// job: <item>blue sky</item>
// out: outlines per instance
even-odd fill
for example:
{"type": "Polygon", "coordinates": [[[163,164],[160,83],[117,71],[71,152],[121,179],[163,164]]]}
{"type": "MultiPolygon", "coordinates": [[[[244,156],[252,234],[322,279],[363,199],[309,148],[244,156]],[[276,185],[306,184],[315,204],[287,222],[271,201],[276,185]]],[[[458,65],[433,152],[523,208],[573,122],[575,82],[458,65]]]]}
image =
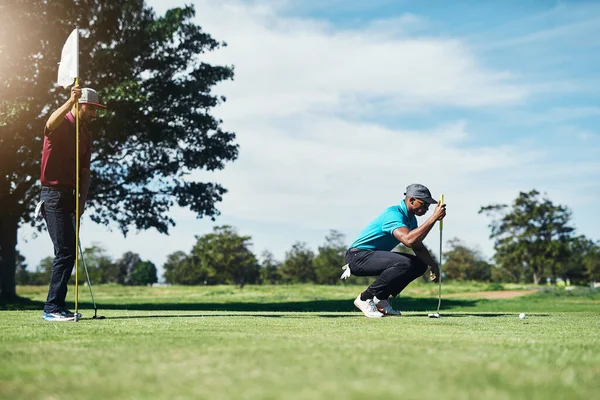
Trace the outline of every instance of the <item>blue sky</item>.
{"type": "MultiPolygon", "coordinates": [[[[482,205],[512,202],[519,192],[536,189],[572,210],[576,231],[598,241],[600,214],[595,202],[600,196],[600,3],[581,1],[490,2],[470,1],[368,1],[356,0],[294,1],[192,1],[197,10],[195,21],[217,39],[227,41],[228,47],[202,57],[208,62],[235,65],[236,79],[219,85],[215,90],[229,99],[213,113],[224,120],[224,128],[237,132],[241,158],[215,174],[199,172],[195,176],[220,182],[230,190],[219,207],[223,214],[216,221],[198,220],[187,210],[175,209],[171,213],[177,224],[168,237],[149,231],[130,235],[124,240],[118,232],[83,219],[81,244],[101,243],[115,259],[126,251],[134,251],[161,267],[167,255],[177,250],[190,251],[196,236],[210,232],[214,225],[231,224],[242,234],[252,236],[256,255],[268,249],[281,261],[294,242],[305,241],[315,252],[330,228],[343,232],[349,245],[362,228],[384,208],[399,201],[406,185],[417,181],[430,187],[435,197],[444,192],[449,209],[444,232],[445,239],[456,237],[490,257],[493,253],[487,218],[476,213],[482,205]]],[[[32,268],[53,250],[46,233],[34,239],[29,228],[21,228],[19,248],[32,268]]],[[[158,14],[185,1],[150,0],[158,14]]],[[[431,248],[438,249],[437,234],[425,240],[431,248]]]]}

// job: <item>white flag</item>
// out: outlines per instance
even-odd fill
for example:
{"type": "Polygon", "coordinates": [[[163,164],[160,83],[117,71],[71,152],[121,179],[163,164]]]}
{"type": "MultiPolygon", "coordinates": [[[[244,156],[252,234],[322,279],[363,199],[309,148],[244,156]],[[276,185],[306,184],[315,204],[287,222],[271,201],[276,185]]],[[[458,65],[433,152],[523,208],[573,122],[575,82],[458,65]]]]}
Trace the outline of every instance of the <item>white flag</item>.
{"type": "Polygon", "coordinates": [[[61,60],[59,64],[57,84],[66,88],[73,84],[74,79],[78,77],[78,55],[79,51],[78,40],[78,29],[76,28],[71,33],[64,44],[61,55],[61,60]]]}

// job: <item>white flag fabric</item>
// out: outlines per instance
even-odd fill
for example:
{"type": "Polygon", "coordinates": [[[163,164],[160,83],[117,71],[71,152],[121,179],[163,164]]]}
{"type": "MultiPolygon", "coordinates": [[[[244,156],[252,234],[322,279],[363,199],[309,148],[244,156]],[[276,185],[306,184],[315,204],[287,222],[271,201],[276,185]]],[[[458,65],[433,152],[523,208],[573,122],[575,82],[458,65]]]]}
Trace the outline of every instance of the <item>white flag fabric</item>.
{"type": "Polygon", "coordinates": [[[78,55],[79,51],[78,40],[78,29],[76,28],[71,33],[64,44],[61,55],[61,59],[58,70],[58,77],[57,84],[66,88],[73,84],[74,79],[78,77],[78,55]]]}

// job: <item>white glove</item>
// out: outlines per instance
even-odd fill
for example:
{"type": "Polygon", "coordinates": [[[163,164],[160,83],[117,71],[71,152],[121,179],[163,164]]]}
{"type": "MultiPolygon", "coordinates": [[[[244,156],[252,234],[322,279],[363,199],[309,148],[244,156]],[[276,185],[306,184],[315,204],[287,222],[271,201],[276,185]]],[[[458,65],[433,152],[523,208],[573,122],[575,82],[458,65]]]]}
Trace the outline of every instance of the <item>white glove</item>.
{"type": "Polygon", "coordinates": [[[343,280],[348,278],[351,276],[351,272],[349,264],[345,264],[342,268],[343,272],[340,278],[341,279],[343,280]]]}

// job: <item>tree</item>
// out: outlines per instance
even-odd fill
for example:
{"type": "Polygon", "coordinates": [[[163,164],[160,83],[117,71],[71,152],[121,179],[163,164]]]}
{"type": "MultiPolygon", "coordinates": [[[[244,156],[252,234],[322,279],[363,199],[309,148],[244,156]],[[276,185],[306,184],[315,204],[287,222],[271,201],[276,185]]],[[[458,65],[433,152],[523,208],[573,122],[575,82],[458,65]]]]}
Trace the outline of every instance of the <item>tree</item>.
{"type": "MultiPolygon", "coordinates": [[[[84,254],[85,266],[87,267],[91,283],[93,284],[100,283],[123,283],[120,279],[120,267],[115,263],[102,245],[98,243],[93,243],[92,247],[86,248],[83,250],[84,254]]],[[[81,262],[79,265],[79,282],[82,283],[86,281],[85,273],[81,262]]]]}
{"type": "Polygon", "coordinates": [[[17,255],[16,266],[16,285],[28,285],[30,281],[29,273],[27,270],[27,265],[25,262],[25,258],[17,250],[16,255],[17,255]]]}
{"type": "Polygon", "coordinates": [[[184,257],[179,253],[175,253],[169,257],[165,277],[169,283],[190,285],[207,284],[230,284],[234,283],[242,286],[248,283],[257,283],[260,275],[257,259],[250,249],[251,245],[251,236],[240,236],[232,226],[218,226],[213,228],[213,233],[201,236],[196,236],[197,241],[188,257],[184,257]]]}
{"type": "Polygon", "coordinates": [[[263,283],[276,284],[281,282],[282,277],[280,271],[281,262],[276,261],[273,254],[266,249],[261,255],[260,268],[260,281],[263,283]]]}
{"type": "Polygon", "coordinates": [[[316,278],[314,267],[313,265],[314,253],[308,248],[306,243],[301,242],[297,242],[293,244],[291,251],[287,252],[281,268],[282,280],[286,283],[308,283],[315,282],[316,278]]]}
{"type": "Polygon", "coordinates": [[[18,228],[27,222],[42,230],[42,224],[32,216],[39,190],[40,151],[43,127],[50,113],[67,99],[68,91],[54,87],[62,46],[74,26],[80,27],[80,85],[97,88],[109,111],[92,124],[91,129],[95,133],[91,183],[87,213],[94,222],[105,224],[114,222],[125,236],[132,226],[141,230],[153,228],[165,234],[174,223],[167,212],[173,204],[191,209],[200,218],[205,216],[213,218],[219,214],[216,205],[227,190],[217,183],[196,181],[189,173],[196,170],[218,171],[237,158],[238,146],[234,143],[235,134],[221,130],[221,121],[211,115],[210,110],[226,99],[211,93],[216,83],[234,78],[231,66],[215,66],[202,62],[202,54],[224,46],[190,21],[195,13],[193,6],[172,9],[159,18],[142,0],[125,0],[117,2],[109,0],[23,0],[12,2],[0,12],[0,58],[4,61],[0,70],[0,221],[0,299],[15,298],[15,255],[18,228]]]}
{"type": "Polygon", "coordinates": [[[180,282],[183,280],[179,275],[181,271],[185,268],[184,264],[187,260],[187,255],[182,251],[177,251],[168,255],[165,264],[163,265],[165,282],[171,284],[180,282]]]}
{"type": "Polygon", "coordinates": [[[143,261],[134,265],[133,273],[131,279],[131,285],[139,285],[137,286],[146,285],[150,285],[158,282],[157,274],[157,270],[155,266],[152,262],[148,261],[143,261]]]}
{"type": "Polygon", "coordinates": [[[318,248],[318,255],[314,258],[313,263],[316,279],[316,283],[321,284],[337,284],[340,280],[341,266],[345,264],[345,254],[348,246],[345,243],[345,236],[341,233],[335,230],[331,230],[325,239],[325,244],[318,248]]]}
{"type": "Polygon", "coordinates": [[[49,285],[53,264],[54,258],[53,256],[49,256],[42,259],[36,267],[35,272],[29,273],[29,285],[49,285]]]}
{"type": "Polygon", "coordinates": [[[558,264],[557,258],[564,243],[569,240],[574,229],[570,225],[571,213],[569,209],[561,205],[554,205],[548,198],[540,198],[540,192],[533,190],[527,193],[520,192],[511,209],[507,211],[508,205],[493,205],[482,207],[479,212],[494,217],[490,225],[491,231],[490,238],[494,239],[496,251],[495,259],[498,265],[512,271],[514,277],[519,280],[525,280],[528,274],[532,277],[534,283],[538,284],[547,271],[546,267],[550,267],[550,274],[555,278],[558,264]]]}
{"type": "Polygon", "coordinates": [[[122,257],[116,261],[116,268],[118,272],[117,279],[117,283],[128,285],[131,284],[134,269],[137,264],[143,262],[138,254],[131,252],[127,252],[122,255],[122,257]]]}
{"type": "Polygon", "coordinates": [[[444,263],[443,268],[445,275],[448,279],[453,279],[463,281],[489,281],[491,278],[492,268],[490,264],[486,261],[484,256],[477,250],[469,248],[459,238],[454,238],[448,241],[450,248],[444,255],[444,263]]]}
{"type": "Polygon", "coordinates": [[[588,252],[584,255],[583,259],[583,263],[586,269],[587,275],[591,282],[600,282],[600,242],[590,247],[588,252]]]}

